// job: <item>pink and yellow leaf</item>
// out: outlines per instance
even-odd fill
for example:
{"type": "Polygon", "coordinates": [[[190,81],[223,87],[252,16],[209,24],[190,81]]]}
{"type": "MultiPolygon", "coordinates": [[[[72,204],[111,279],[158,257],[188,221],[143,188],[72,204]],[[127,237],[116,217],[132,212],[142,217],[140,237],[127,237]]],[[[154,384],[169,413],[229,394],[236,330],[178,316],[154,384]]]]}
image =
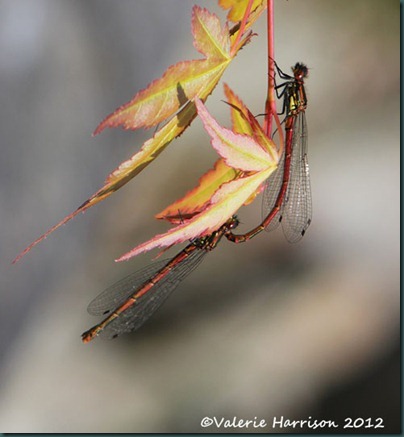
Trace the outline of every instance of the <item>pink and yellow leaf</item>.
{"type": "Polygon", "coordinates": [[[127,260],[139,254],[158,247],[166,247],[209,234],[216,230],[230,218],[249,198],[257,189],[270,175],[277,166],[273,165],[266,169],[249,176],[242,178],[223,184],[211,199],[211,202],[204,211],[196,215],[191,219],[164,233],[156,236],[150,240],[141,244],[119,258],[117,261],[122,261],[127,260]]]}
{"type": "Polygon", "coordinates": [[[273,159],[251,136],[247,135],[238,134],[219,125],[214,118],[210,115],[202,102],[196,98],[195,103],[197,107],[199,117],[201,118],[205,128],[211,137],[211,144],[225,161],[227,165],[245,171],[261,171],[269,167],[273,159]]]}
{"type": "Polygon", "coordinates": [[[181,62],[168,68],[161,78],[154,81],[145,89],[141,91],[129,102],[123,105],[101,122],[94,132],[94,136],[107,127],[121,127],[134,130],[141,127],[148,128],[162,122],[171,116],[190,100],[197,96],[202,99],[207,97],[214,88],[230,61],[216,58],[181,62]]]}
{"type": "MultiPolygon", "coordinates": [[[[227,16],[228,21],[237,22],[241,21],[245,13],[248,2],[248,0],[219,0],[219,5],[224,9],[230,9],[227,16]]],[[[266,0],[254,0],[251,11],[249,19],[250,26],[254,22],[265,9],[267,4],[266,0]]]]}
{"type": "Polygon", "coordinates": [[[37,244],[58,228],[80,213],[104,199],[124,185],[150,163],[170,142],[184,131],[195,117],[196,111],[194,104],[188,100],[197,95],[201,100],[205,100],[213,90],[232,58],[220,58],[219,53],[227,53],[228,42],[225,37],[225,30],[219,30],[216,19],[206,11],[196,7],[194,11],[194,38],[200,38],[204,34],[205,39],[211,40],[212,46],[205,42],[195,42],[196,49],[204,51],[211,56],[209,59],[181,62],[169,68],[163,77],[155,81],[147,88],[137,94],[133,100],[116,111],[104,120],[96,129],[95,134],[101,132],[104,128],[122,126],[128,129],[135,129],[141,127],[150,127],[162,121],[169,116],[179,112],[149,140],[145,142],[141,150],[131,158],[120,165],[107,179],[103,187],[93,195],[76,210],[36,240],[17,256],[14,263],[27,253],[37,244]],[[168,106],[168,110],[162,108],[168,106]]]}
{"type": "Polygon", "coordinates": [[[193,8],[192,25],[195,47],[208,58],[204,59],[180,62],[169,67],[161,78],[155,80],[145,89],[136,94],[133,99],[119,108],[107,117],[96,129],[94,134],[100,133],[104,128],[121,126],[125,129],[137,129],[141,127],[149,128],[165,120],[181,108],[188,101],[197,96],[201,97],[209,95],[204,92],[205,88],[213,89],[211,82],[217,82],[230,61],[230,42],[227,24],[222,29],[218,17],[204,9],[196,6],[193,8]]]}
{"type": "Polygon", "coordinates": [[[219,188],[223,184],[236,178],[237,172],[234,168],[230,167],[220,158],[216,162],[213,169],[210,170],[200,178],[198,186],[191,190],[181,199],[175,202],[156,215],[156,218],[161,219],[165,219],[173,223],[180,223],[185,219],[187,219],[201,212],[214,194],[219,188]]]}
{"type": "Polygon", "coordinates": [[[253,132],[250,122],[248,120],[248,110],[246,106],[242,101],[231,89],[225,82],[224,85],[224,91],[227,101],[230,106],[232,125],[232,130],[237,133],[244,134],[252,136],[253,132]]]}
{"type": "Polygon", "coordinates": [[[253,132],[253,136],[257,143],[261,146],[263,150],[267,151],[270,154],[271,158],[278,162],[279,156],[277,152],[277,148],[273,140],[267,136],[263,129],[257,120],[251,112],[246,107],[247,115],[248,119],[253,132]]]}
{"type": "Polygon", "coordinates": [[[35,246],[50,234],[61,226],[65,224],[77,215],[103,200],[127,183],[160,154],[169,143],[176,137],[181,134],[186,127],[196,115],[196,110],[194,104],[190,102],[180,112],[176,117],[171,120],[157,132],[151,139],[147,140],[139,151],[129,159],[118,166],[107,178],[104,185],[78,208],[60,222],[51,228],[21,252],[15,259],[13,263],[17,262],[35,246]]]}
{"type": "Polygon", "coordinates": [[[208,58],[215,58],[228,59],[230,56],[230,43],[229,30],[227,24],[222,27],[219,18],[214,14],[205,9],[198,6],[194,6],[192,16],[192,31],[194,38],[194,45],[197,50],[208,58]]]}

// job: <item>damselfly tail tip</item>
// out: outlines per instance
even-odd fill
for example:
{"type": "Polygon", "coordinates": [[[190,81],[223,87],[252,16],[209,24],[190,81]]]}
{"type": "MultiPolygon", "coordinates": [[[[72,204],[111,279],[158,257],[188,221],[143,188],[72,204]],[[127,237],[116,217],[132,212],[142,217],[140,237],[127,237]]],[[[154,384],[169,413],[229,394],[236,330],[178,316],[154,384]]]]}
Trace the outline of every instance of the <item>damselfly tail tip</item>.
{"type": "Polygon", "coordinates": [[[90,329],[82,334],[81,337],[83,343],[88,343],[95,338],[96,334],[95,334],[93,329],[90,329]]]}

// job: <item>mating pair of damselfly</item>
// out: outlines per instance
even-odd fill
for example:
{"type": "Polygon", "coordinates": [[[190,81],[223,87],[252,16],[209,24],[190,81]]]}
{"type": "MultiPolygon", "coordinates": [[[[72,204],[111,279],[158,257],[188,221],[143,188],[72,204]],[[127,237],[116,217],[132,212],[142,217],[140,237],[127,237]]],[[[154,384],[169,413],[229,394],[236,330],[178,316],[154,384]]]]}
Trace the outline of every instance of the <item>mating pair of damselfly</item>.
{"type": "Polygon", "coordinates": [[[297,242],[302,238],[311,222],[312,209],[309,170],[307,158],[307,128],[305,114],[307,103],[304,80],[308,75],[308,68],[300,62],[292,68],[293,76],[283,73],[275,63],[278,75],[284,81],[275,87],[278,98],[283,98],[283,108],[281,114],[285,114],[285,146],[276,170],[267,180],[263,197],[263,222],[247,233],[239,235],[232,233],[239,223],[236,216],[231,217],[228,221],[212,234],[193,240],[172,259],[157,262],[122,279],[104,291],[89,304],[88,310],[91,315],[105,316],[103,321],[81,335],[83,342],[88,342],[98,335],[114,338],[123,333],[138,329],[163,303],[186,276],[197,267],[207,253],[216,247],[223,236],[235,243],[247,241],[263,230],[272,230],[281,223],[286,239],[291,242],[297,242]]]}

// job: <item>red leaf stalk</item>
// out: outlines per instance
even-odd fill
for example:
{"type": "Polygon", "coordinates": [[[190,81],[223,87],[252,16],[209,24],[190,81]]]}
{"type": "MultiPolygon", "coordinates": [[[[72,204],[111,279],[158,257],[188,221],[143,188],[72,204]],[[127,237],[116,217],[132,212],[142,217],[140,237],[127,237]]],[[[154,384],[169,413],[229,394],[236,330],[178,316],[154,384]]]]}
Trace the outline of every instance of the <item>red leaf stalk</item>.
{"type": "Polygon", "coordinates": [[[252,6],[254,0],[249,0],[248,4],[241,22],[239,31],[237,33],[236,39],[232,45],[231,52],[231,56],[234,56],[241,38],[244,33],[246,25],[247,22],[251,12],[252,6]]]}

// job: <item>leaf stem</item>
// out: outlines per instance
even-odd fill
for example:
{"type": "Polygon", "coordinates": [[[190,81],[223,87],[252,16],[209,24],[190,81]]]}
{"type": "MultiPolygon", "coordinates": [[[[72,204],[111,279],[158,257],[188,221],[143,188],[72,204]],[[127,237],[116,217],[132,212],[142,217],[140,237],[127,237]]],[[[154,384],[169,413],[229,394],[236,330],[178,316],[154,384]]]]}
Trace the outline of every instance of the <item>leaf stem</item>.
{"type": "Polygon", "coordinates": [[[236,53],[238,49],[238,45],[243,34],[244,34],[247,22],[250,15],[253,3],[254,0],[249,0],[248,4],[246,9],[238,31],[235,39],[233,45],[232,43],[231,52],[231,57],[233,57],[235,53],[236,53]]]}
{"type": "Polygon", "coordinates": [[[265,111],[264,130],[269,138],[272,136],[272,122],[274,118],[276,124],[280,142],[278,151],[281,155],[284,147],[284,137],[279,118],[277,112],[275,94],[275,79],[274,34],[274,4],[273,0],[268,0],[267,9],[267,36],[268,58],[268,86],[267,97],[265,105],[265,111]]]}

